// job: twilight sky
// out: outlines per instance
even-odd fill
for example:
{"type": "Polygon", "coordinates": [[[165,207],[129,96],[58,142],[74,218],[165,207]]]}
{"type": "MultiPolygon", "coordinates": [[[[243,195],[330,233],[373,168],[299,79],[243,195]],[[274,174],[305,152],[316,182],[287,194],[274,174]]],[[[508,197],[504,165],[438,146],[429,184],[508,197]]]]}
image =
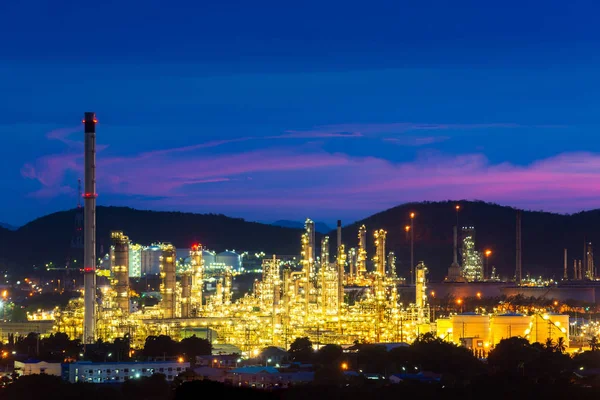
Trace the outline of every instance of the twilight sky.
{"type": "Polygon", "coordinates": [[[407,201],[459,199],[477,199],[538,210],[573,212],[600,207],[600,68],[599,2],[595,1],[376,1],[129,1],[20,0],[0,2],[0,221],[19,225],[44,214],[74,207],[77,202],[77,179],[82,176],[83,111],[98,113],[98,204],[123,205],[146,209],[220,213],[266,222],[309,217],[330,223],[340,218],[346,223],[407,201]]]}

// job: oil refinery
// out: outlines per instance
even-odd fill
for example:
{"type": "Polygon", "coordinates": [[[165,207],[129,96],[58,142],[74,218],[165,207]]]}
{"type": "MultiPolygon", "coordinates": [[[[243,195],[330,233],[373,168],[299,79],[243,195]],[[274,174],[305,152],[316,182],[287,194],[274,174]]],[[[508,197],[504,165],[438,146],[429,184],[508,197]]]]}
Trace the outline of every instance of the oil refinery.
{"type": "MultiPolygon", "coordinates": [[[[341,238],[341,221],[338,221],[335,254],[331,256],[329,236],[323,237],[319,246],[316,241],[314,222],[307,218],[303,234],[299,238],[300,259],[297,267],[291,266],[275,254],[262,258],[262,277],[254,282],[252,290],[234,300],[234,278],[240,271],[228,263],[208,262],[206,258],[216,256],[198,243],[189,250],[189,260],[178,267],[177,250],[170,242],[153,245],[153,253],[158,259],[160,283],[158,303],[150,306],[134,307],[131,300],[130,276],[139,274],[140,267],[131,265],[140,256],[132,257],[132,250],[139,251],[139,246],[133,244],[123,231],[113,231],[111,235],[110,268],[107,285],[98,285],[96,264],[95,221],[95,113],[85,113],[85,279],[83,299],[71,299],[65,308],[54,312],[54,332],[66,332],[72,339],[82,339],[84,343],[92,343],[99,339],[110,341],[128,334],[134,346],[142,346],[147,336],[164,334],[179,339],[196,334],[217,343],[235,345],[246,355],[268,346],[287,348],[296,337],[309,337],[313,343],[346,345],[358,342],[379,343],[412,342],[421,334],[433,332],[443,339],[477,349],[485,349],[508,337],[521,336],[536,341],[562,337],[568,344],[568,316],[542,313],[531,315],[487,313],[450,315],[436,320],[431,317],[427,287],[427,267],[422,261],[411,264],[411,277],[415,284],[409,286],[397,275],[394,252],[386,252],[387,231],[375,229],[370,236],[376,250],[370,259],[367,250],[369,235],[366,225],[360,226],[355,239],[356,247],[347,248],[341,238]],[[415,287],[412,301],[402,303],[398,288],[415,287]],[[214,291],[205,290],[208,280],[215,283],[214,291]]],[[[464,273],[458,270],[457,244],[455,227],[454,259],[449,276],[451,280],[480,280],[484,274],[480,254],[473,251],[474,230],[465,235],[464,273]]],[[[235,258],[235,253],[227,253],[222,256],[235,258]]]]}

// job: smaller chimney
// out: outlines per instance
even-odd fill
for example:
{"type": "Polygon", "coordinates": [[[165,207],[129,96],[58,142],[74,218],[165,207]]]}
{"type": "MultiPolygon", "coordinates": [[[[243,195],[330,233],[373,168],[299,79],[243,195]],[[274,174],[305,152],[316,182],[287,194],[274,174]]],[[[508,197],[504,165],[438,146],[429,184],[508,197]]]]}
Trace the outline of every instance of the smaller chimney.
{"type": "Polygon", "coordinates": [[[564,280],[568,280],[568,273],[567,268],[568,270],[567,263],[568,259],[567,258],[567,250],[565,247],[564,252],[564,274],[563,278],[564,280]]]}
{"type": "Polygon", "coordinates": [[[457,250],[458,242],[458,230],[457,226],[454,226],[453,235],[453,264],[458,265],[458,248],[457,250]]]}
{"type": "Polygon", "coordinates": [[[341,220],[337,220],[337,248],[339,249],[342,243],[342,225],[341,220]]]}

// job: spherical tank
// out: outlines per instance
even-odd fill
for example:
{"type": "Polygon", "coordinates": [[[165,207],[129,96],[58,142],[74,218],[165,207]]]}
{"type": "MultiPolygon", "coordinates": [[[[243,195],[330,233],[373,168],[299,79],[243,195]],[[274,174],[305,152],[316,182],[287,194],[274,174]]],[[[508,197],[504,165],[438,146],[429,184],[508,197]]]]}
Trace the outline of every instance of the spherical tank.
{"type": "Polygon", "coordinates": [[[238,271],[241,266],[241,260],[240,255],[232,251],[225,251],[220,253],[216,257],[217,263],[222,264],[233,269],[233,270],[238,271]]]}
{"type": "Polygon", "coordinates": [[[529,339],[533,324],[533,317],[520,314],[501,314],[493,317],[491,321],[491,330],[492,336],[491,340],[494,345],[498,343],[503,339],[514,337],[521,337],[529,339]]]}
{"type": "Polygon", "coordinates": [[[472,313],[466,313],[462,314],[454,315],[451,317],[452,321],[453,342],[460,343],[460,338],[477,338],[486,342],[490,342],[490,316],[472,313]]]}

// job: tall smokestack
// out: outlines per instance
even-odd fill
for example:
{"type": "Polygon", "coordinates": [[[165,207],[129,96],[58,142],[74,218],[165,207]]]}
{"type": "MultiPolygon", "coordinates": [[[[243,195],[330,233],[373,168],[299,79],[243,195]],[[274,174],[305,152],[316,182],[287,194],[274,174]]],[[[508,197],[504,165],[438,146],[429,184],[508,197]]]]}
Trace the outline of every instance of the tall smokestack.
{"type": "Polygon", "coordinates": [[[516,222],[516,269],[515,274],[516,284],[520,286],[522,279],[522,267],[521,250],[522,252],[521,245],[521,211],[517,209],[516,222]]]}
{"type": "Polygon", "coordinates": [[[565,247],[564,252],[564,274],[563,279],[566,280],[568,279],[568,273],[567,268],[568,270],[567,261],[568,261],[567,256],[567,250],[565,247]]]}
{"type": "Polygon", "coordinates": [[[84,343],[89,344],[94,343],[95,339],[96,287],[96,276],[95,272],[96,266],[96,187],[95,164],[96,118],[94,112],[85,112],[84,117],[84,129],[85,137],[84,141],[85,155],[85,173],[84,192],[83,196],[84,200],[84,322],[83,337],[84,343]]]}
{"type": "Polygon", "coordinates": [[[341,220],[337,220],[337,249],[339,250],[342,243],[342,225],[341,220]]]}

